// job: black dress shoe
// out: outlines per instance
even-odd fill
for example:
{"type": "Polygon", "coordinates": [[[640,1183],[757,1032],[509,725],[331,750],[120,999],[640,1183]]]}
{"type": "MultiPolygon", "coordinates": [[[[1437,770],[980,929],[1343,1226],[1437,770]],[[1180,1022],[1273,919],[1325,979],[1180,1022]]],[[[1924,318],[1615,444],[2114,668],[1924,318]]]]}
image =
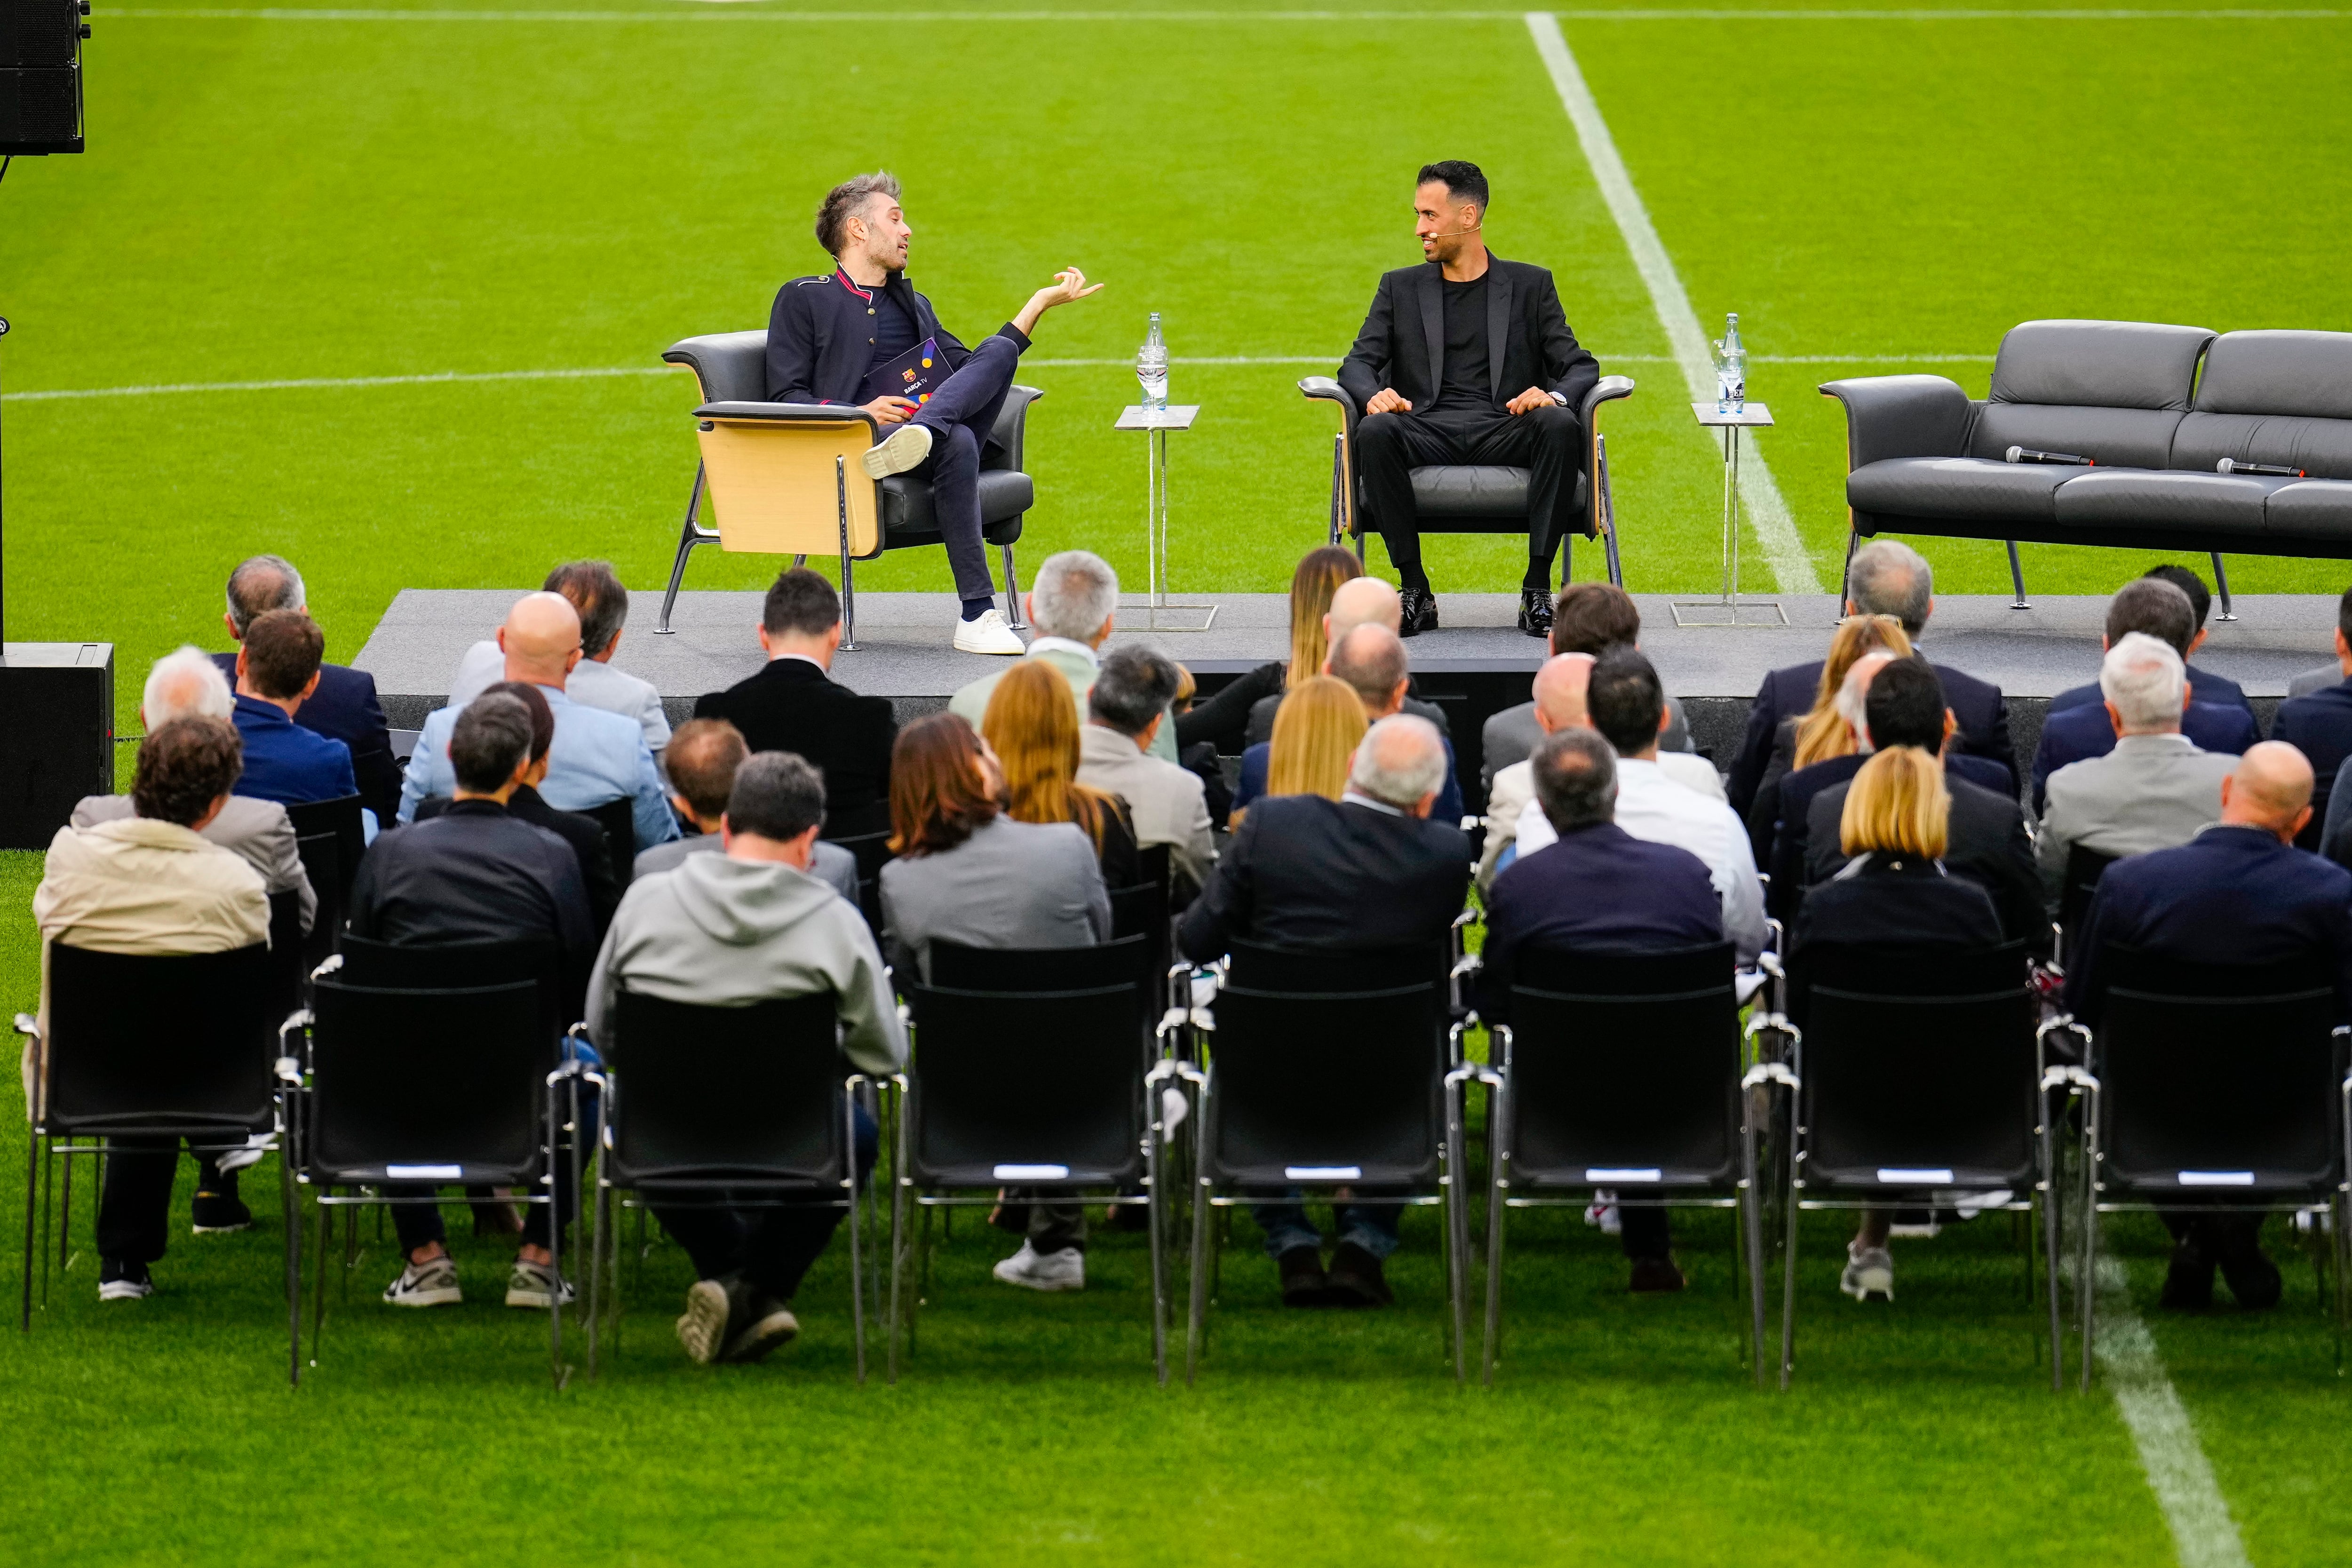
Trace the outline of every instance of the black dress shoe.
{"type": "Polygon", "coordinates": [[[2159,1302],[2164,1309],[2178,1310],[2201,1310],[2211,1307],[2215,1263],[2210,1255],[2193,1240],[2183,1239],[2175,1244],[2159,1302]]]}
{"type": "Polygon", "coordinates": [[[1331,1305],[1352,1308],[1379,1308],[1391,1305],[1394,1298],[1384,1278],[1381,1261],[1368,1251],[1351,1243],[1342,1243],[1335,1251],[1327,1278],[1331,1305]]]}
{"type": "Polygon", "coordinates": [[[1401,591],[1401,623],[1398,635],[1407,637],[1439,627],[1439,619],[1436,601],[1432,589],[1408,587],[1401,591]]]}
{"type": "Polygon", "coordinates": [[[1327,1277],[1318,1249],[1310,1247],[1299,1247],[1282,1253],[1277,1259],[1284,1306],[1295,1308],[1318,1308],[1328,1305],[1327,1277]]]}
{"type": "Polygon", "coordinates": [[[1631,1264],[1629,1289],[1636,1293],[1664,1293],[1679,1291],[1685,1289],[1685,1278],[1668,1256],[1635,1258],[1631,1264]]]}
{"type": "Polygon", "coordinates": [[[1554,624],[1554,599],[1547,589],[1523,587],[1521,604],[1518,614],[1518,628],[1524,635],[1549,639],[1554,624]]]}

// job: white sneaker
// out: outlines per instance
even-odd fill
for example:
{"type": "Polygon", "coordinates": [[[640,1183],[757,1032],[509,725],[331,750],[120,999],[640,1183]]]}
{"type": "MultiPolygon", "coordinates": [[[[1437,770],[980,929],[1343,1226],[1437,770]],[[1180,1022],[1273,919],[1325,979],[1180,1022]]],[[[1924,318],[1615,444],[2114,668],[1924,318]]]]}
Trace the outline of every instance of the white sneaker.
{"type": "Polygon", "coordinates": [[[446,1254],[421,1264],[408,1263],[401,1276],[383,1290],[382,1299],[388,1304],[403,1307],[424,1308],[461,1303],[462,1292],[453,1259],[446,1254]]]}
{"type": "Polygon", "coordinates": [[[1025,1239],[1018,1252],[995,1265],[992,1273],[1001,1281],[1042,1291],[1076,1290],[1085,1288],[1084,1253],[1076,1247],[1040,1256],[1025,1239]]]}
{"type": "Polygon", "coordinates": [[[1584,1215],[1585,1224],[1598,1227],[1606,1236],[1622,1235],[1622,1214],[1613,1191],[1606,1189],[1595,1189],[1593,1203],[1590,1204],[1584,1215]]]}
{"type": "Polygon", "coordinates": [[[929,456],[932,443],[932,433],[929,427],[910,422],[899,426],[880,442],[861,454],[861,463],[866,475],[877,480],[908,471],[920,465],[929,456]]]}
{"type": "Polygon", "coordinates": [[[1006,623],[999,610],[992,606],[975,619],[958,621],[952,645],[957,651],[979,654],[1019,657],[1026,652],[1026,647],[1006,623]]]}
{"type": "Polygon", "coordinates": [[[560,1279],[554,1265],[535,1264],[518,1258],[512,1267],[504,1302],[509,1308],[548,1310],[555,1304],[555,1298],[560,1295],[562,1305],[571,1305],[576,1298],[576,1290],[571,1281],[560,1279]]]}
{"type": "Polygon", "coordinates": [[[1883,1247],[1862,1248],[1849,1242],[1849,1262],[1841,1278],[1840,1289],[1859,1301],[1866,1300],[1871,1294],[1877,1294],[1891,1302],[1893,1296],[1893,1268],[1890,1251],[1883,1247]]]}

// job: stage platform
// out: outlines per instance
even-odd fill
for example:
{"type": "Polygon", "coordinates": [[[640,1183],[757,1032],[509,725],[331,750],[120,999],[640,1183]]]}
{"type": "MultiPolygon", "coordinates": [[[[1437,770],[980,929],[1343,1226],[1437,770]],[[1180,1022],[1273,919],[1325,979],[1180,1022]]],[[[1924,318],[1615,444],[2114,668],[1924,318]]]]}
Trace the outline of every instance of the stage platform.
{"type": "MultiPolygon", "coordinates": [[[[2004,595],[1940,597],[1925,641],[1935,658],[1999,684],[2010,698],[2021,760],[2031,756],[2048,697],[2096,677],[2105,598],[2051,595],[2020,611],[2004,595]]],[[[1641,645],[1689,712],[1696,743],[1727,766],[1760,678],[1768,668],[1819,658],[1839,606],[1831,595],[1783,597],[1789,626],[1676,626],[1668,595],[1635,595],[1644,621],[1641,645]]],[[[1523,700],[1545,645],[1516,631],[1516,595],[1452,594],[1439,601],[1447,625],[1410,642],[1418,685],[1448,710],[1465,775],[1475,775],[1476,728],[1489,711],[1523,700]]],[[[697,696],[744,679],[762,662],[754,633],[763,599],[759,591],[681,593],[668,636],[656,636],[659,592],[637,591],[615,663],[660,689],[674,720],[685,718],[697,696]]],[[[521,590],[402,591],[352,663],[373,673],[393,726],[412,730],[443,700],[458,659],[470,642],[491,636],[521,590]]],[[[1004,661],[955,652],[948,644],[957,601],[944,594],[859,594],[856,604],[859,650],[840,655],[833,674],[856,690],[891,698],[904,719],[940,709],[955,689],[1004,661]]],[[[2195,661],[2242,682],[2264,722],[2293,675],[2330,662],[2338,601],[2332,595],[2239,596],[2235,622],[2214,621],[2195,661]]],[[[1217,607],[1208,632],[1150,631],[1140,603],[1122,606],[1116,641],[1148,641],[1192,668],[1205,689],[1287,651],[1287,599],[1283,595],[1184,595],[1186,601],[1217,607]]]]}

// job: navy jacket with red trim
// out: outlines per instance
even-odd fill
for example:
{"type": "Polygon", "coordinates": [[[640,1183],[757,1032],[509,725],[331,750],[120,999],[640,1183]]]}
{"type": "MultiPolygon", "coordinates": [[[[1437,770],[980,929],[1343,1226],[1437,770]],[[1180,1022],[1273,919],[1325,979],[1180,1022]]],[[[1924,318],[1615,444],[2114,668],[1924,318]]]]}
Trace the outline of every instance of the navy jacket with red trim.
{"type": "MultiPolygon", "coordinates": [[[[766,351],[768,395],[772,402],[856,404],[872,361],[875,311],[883,307],[880,289],[862,289],[838,271],[793,279],[781,289],[772,308],[766,351]]],[[[961,368],[971,351],[941,325],[929,300],[900,274],[893,274],[883,286],[911,313],[918,325],[917,341],[936,340],[951,370],[961,368]]]]}

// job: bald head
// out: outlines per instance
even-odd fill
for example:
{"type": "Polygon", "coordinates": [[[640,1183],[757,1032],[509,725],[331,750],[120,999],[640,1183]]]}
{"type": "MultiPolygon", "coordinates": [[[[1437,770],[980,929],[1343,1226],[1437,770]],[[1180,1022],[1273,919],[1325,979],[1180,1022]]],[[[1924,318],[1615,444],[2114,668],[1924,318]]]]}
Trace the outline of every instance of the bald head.
{"type": "Polygon", "coordinates": [[[1416,816],[1426,817],[1444,780],[1446,765],[1443,743],[1434,726],[1418,716],[1397,714],[1381,720],[1370,727],[1351,759],[1349,789],[1416,816]]]}
{"type": "Polygon", "coordinates": [[[1376,721],[1399,710],[1408,685],[1408,662],[1402,642],[1393,630],[1375,623],[1355,627],[1333,643],[1326,663],[1328,673],[1351,687],[1363,705],[1368,718],[1376,721]]]}
{"type": "Polygon", "coordinates": [[[1327,646],[1336,647],[1349,632],[1360,626],[1377,624],[1394,633],[1402,628],[1401,601],[1398,590],[1381,579],[1362,575],[1342,584],[1334,593],[1325,621],[1327,646]]]}
{"type": "Polygon", "coordinates": [[[2287,742],[2263,742],[2249,749],[2221,786],[2222,824],[2260,827],[2289,842],[2310,819],[2315,773],[2302,752],[2287,742]]]}
{"type": "Polygon", "coordinates": [[[514,605],[497,639],[506,658],[505,679],[562,689],[582,653],[581,622],[575,606],[559,594],[542,591],[526,595],[514,605]]]}
{"type": "Polygon", "coordinates": [[[1546,661],[1534,679],[1533,693],[1538,726],[1548,734],[1566,729],[1590,727],[1585,697],[1595,660],[1590,653],[1573,652],[1558,655],[1546,661]]]}

